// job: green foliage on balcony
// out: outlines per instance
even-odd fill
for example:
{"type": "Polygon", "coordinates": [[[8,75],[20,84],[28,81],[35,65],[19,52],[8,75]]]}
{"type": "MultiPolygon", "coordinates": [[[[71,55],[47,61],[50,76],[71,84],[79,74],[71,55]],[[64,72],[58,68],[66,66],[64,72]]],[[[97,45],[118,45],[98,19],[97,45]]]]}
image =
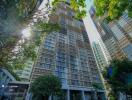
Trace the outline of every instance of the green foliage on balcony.
{"type": "Polygon", "coordinates": [[[30,13],[34,10],[36,5],[37,5],[37,1],[39,0],[19,0],[16,7],[18,12],[19,17],[20,16],[24,16],[29,13],[30,13]]]}
{"type": "MultiPolygon", "coordinates": [[[[77,19],[81,19],[86,16],[86,0],[70,0],[70,4],[69,4],[71,8],[75,11],[75,16],[73,16],[77,19]]],[[[52,4],[55,8],[60,2],[66,2],[66,0],[54,0],[52,3],[52,4]]]]}
{"type": "Polygon", "coordinates": [[[36,27],[34,28],[37,32],[38,31],[42,32],[43,35],[44,32],[49,33],[55,31],[53,32],[59,31],[60,27],[58,24],[54,23],[48,23],[41,21],[37,22],[34,26],[36,27]]]}
{"type": "Polygon", "coordinates": [[[99,89],[100,90],[104,89],[103,84],[99,83],[94,83],[91,85],[95,88],[93,89],[99,89]]]}

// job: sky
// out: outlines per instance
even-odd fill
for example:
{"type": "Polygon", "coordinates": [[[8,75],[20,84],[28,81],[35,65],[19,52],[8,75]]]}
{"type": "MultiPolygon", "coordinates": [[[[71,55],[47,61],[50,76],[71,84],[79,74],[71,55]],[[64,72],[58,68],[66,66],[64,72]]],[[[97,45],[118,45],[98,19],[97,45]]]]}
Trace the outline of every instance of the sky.
{"type": "Polygon", "coordinates": [[[91,43],[94,41],[98,42],[98,41],[100,37],[98,32],[91,18],[89,12],[89,8],[90,10],[91,5],[93,5],[93,0],[86,0],[87,9],[86,7],[87,11],[87,15],[84,19],[83,18],[86,29],[87,32],[91,43]]]}
{"type": "Polygon", "coordinates": [[[93,22],[91,16],[90,18],[89,10],[91,6],[92,4],[93,6],[93,0],[86,0],[87,8],[87,16],[83,19],[84,21],[85,27],[89,37],[89,39],[92,45],[92,42],[95,42],[100,44],[102,50],[108,64],[110,59],[111,58],[108,58],[109,53],[108,53],[104,44],[103,45],[103,41],[101,45],[100,43],[101,41],[100,42],[101,38],[96,28],[96,27],[93,22]]]}

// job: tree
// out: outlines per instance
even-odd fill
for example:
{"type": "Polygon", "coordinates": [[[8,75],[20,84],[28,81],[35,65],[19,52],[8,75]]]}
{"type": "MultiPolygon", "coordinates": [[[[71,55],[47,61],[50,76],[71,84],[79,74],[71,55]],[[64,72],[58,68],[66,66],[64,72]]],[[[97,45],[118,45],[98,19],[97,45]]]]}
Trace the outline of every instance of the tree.
{"type": "Polygon", "coordinates": [[[23,42],[24,43],[18,43],[18,39],[20,38],[16,37],[10,36],[4,45],[0,50],[1,54],[0,52],[0,66],[10,70],[17,69],[22,69],[24,67],[24,63],[27,59],[31,58],[33,61],[35,57],[36,57],[34,47],[34,45],[30,44],[31,45],[27,45],[27,44],[23,42]]]}
{"type": "MultiPolygon", "coordinates": [[[[85,10],[86,6],[86,0],[70,0],[70,4],[71,8],[75,11],[75,18],[79,19],[85,17],[86,15],[86,8],[85,10]]],[[[19,5],[17,9],[18,11],[19,16],[23,16],[25,12],[25,11],[29,11],[32,10],[35,5],[37,1],[38,0],[32,0],[29,2],[26,0],[20,0],[18,4],[19,5]]],[[[60,2],[66,2],[66,0],[53,0],[52,3],[53,8],[56,8],[57,6],[60,2]]],[[[47,6],[50,6],[50,4],[48,0],[47,6]]]]}
{"type": "MultiPolygon", "coordinates": [[[[17,5],[16,9],[18,13],[18,16],[21,17],[25,17],[26,16],[27,18],[29,14],[32,14],[35,9],[36,6],[38,2],[38,0],[19,0],[17,4],[18,6],[17,5]]],[[[15,1],[14,2],[15,4],[15,1]]]]}
{"type": "Polygon", "coordinates": [[[38,22],[34,24],[33,29],[34,33],[33,31],[34,35],[32,36],[33,38],[33,40],[36,46],[39,46],[42,42],[43,41],[44,41],[45,36],[53,32],[55,32],[59,31],[60,27],[58,24],[54,23],[45,22],[41,21],[38,21],[38,22]],[[35,34],[36,33],[38,34],[35,34]]]}
{"type": "Polygon", "coordinates": [[[94,2],[96,9],[97,13],[95,13],[99,16],[101,16],[107,14],[108,18],[113,19],[119,18],[123,13],[125,11],[127,11],[129,16],[132,17],[132,0],[94,0],[94,2]]]}
{"type": "MultiPolygon", "coordinates": [[[[100,100],[102,98],[98,95],[97,94],[98,90],[103,90],[104,88],[103,83],[93,83],[92,85],[94,89],[94,93],[98,96],[93,98],[96,99],[98,98],[100,100]]],[[[101,97],[104,98],[106,97],[101,97]]]]}
{"type": "Polygon", "coordinates": [[[54,31],[55,32],[59,30],[60,28],[60,26],[58,24],[54,23],[48,23],[50,22],[47,23],[42,21],[38,21],[34,26],[35,26],[35,30],[38,31],[42,32],[43,35],[44,32],[49,33],[54,31]]]}
{"type": "Polygon", "coordinates": [[[93,86],[95,90],[102,89],[104,89],[103,84],[99,83],[93,83],[92,86],[93,86]]]}
{"type": "Polygon", "coordinates": [[[46,76],[41,76],[34,80],[32,84],[31,83],[30,91],[33,95],[33,100],[48,100],[49,96],[54,96],[52,95],[56,96],[59,96],[60,95],[62,91],[61,90],[61,83],[59,78],[53,75],[44,75],[46,76]]]}
{"type": "MultiPolygon", "coordinates": [[[[86,8],[85,10],[86,6],[86,0],[70,0],[70,6],[75,12],[75,16],[74,17],[78,19],[80,19],[86,16],[86,8]]],[[[66,2],[66,0],[54,0],[52,3],[52,4],[55,8],[60,2],[66,2]]]]}
{"type": "Polygon", "coordinates": [[[132,92],[132,81],[128,78],[131,77],[132,77],[132,61],[130,61],[126,59],[122,60],[113,60],[111,63],[110,67],[106,70],[107,74],[106,76],[107,80],[107,82],[111,85],[112,89],[115,93],[116,94],[119,92],[123,92],[128,93],[128,94],[132,92]]]}
{"type": "Polygon", "coordinates": [[[36,59],[37,55],[37,51],[35,50],[43,41],[45,37],[45,35],[46,35],[54,31],[55,31],[55,32],[59,30],[59,25],[54,23],[55,24],[51,23],[42,21],[38,21],[38,22],[33,25],[35,26],[32,26],[32,30],[33,29],[31,33],[31,37],[30,40],[26,40],[25,38],[24,42],[19,42],[19,39],[21,38],[10,36],[9,37],[5,44],[4,45],[0,50],[1,54],[0,52],[0,67],[3,67],[12,72],[14,71],[12,70],[16,70],[23,69],[25,66],[26,61],[30,59],[33,61],[36,59]]]}
{"type": "Polygon", "coordinates": [[[10,67],[11,69],[11,66],[8,65],[12,65],[9,63],[13,62],[14,59],[14,61],[18,58],[16,57],[14,58],[15,52],[14,54],[13,50],[18,40],[18,38],[16,37],[11,36],[7,38],[9,39],[4,41],[5,42],[3,46],[1,47],[0,52],[1,52],[0,55],[0,66],[2,67],[9,68],[10,67]]]}

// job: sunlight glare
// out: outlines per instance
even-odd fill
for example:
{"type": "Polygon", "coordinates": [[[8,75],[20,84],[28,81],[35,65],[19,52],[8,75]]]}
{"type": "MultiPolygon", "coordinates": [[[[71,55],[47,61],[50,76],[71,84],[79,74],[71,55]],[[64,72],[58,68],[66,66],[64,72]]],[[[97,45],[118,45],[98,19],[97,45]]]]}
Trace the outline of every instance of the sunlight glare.
{"type": "Polygon", "coordinates": [[[31,28],[29,27],[22,30],[22,36],[25,38],[30,38],[31,34],[31,28]]]}

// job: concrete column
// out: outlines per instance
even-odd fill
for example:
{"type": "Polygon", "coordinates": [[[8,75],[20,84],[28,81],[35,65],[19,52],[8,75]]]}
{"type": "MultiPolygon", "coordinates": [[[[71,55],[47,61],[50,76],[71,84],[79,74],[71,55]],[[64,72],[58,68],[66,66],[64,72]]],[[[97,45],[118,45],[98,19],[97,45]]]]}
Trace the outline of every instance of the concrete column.
{"type": "Polygon", "coordinates": [[[98,100],[97,95],[98,94],[94,91],[92,94],[92,97],[94,100],[98,100]]]}
{"type": "Polygon", "coordinates": [[[51,97],[50,95],[48,100],[52,100],[52,95],[51,97]]]}
{"type": "Polygon", "coordinates": [[[67,100],[70,100],[70,90],[67,90],[67,100]]]}
{"type": "Polygon", "coordinates": [[[85,100],[85,96],[84,91],[81,91],[82,95],[82,100],[85,100]]]}

